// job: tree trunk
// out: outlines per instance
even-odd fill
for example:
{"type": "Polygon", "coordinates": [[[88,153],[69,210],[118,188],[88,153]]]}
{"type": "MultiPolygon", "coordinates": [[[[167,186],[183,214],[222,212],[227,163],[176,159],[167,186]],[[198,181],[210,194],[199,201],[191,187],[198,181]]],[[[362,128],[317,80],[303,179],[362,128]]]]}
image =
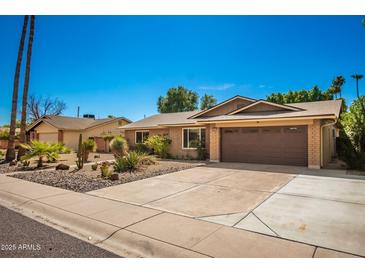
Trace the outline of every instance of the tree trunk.
{"type": "MultiPolygon", "coordinates": [[[[26,70],[25,77],[23,94],[22,101],[22,111],[21,115],[20,134],[20,143],[26,143],[26,130],[27,108],[27,102],[29,85],[30,71],[31,60],[32,52],[32,47],[34,35],[34,30],[35,16],[33,15],[31,16],[30,25],[30,31],[28,43],[27,57],[26,66],[26,70]]],[[[20,160],[21,156],[25,155],[25,150],[21,146],[18,151],[17,159],[20,160]]]]}
{"type": "Polygon", "coordinates": [[[15,159],[15,145],[14,145],[16,126],[17,107],[18,95],[18,91],[20,71],[24,46],[24,42],[26,34],[27,26],[29,18],[28,16],[24,16],[24,20],[22,32],[19,46],[18,53],[16,68],[15,72],[13,90],[12,104],[11,117],[9,135],[7,150],[5,160],[9,162],[15,159]]]}

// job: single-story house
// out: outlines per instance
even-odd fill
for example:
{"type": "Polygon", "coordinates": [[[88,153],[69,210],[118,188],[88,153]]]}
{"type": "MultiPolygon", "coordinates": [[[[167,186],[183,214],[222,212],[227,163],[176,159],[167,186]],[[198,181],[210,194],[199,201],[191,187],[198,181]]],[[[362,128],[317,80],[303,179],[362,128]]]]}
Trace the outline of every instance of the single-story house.
{"type": "Polygon", "coordinates": [[[120,135],[124,135],[124,130],[120,128],[120,127],[132,122],[128,119],[123,117],[98,119],[90,118],[83,118],[60,116],[45,116],[32,123],[27,129],[28,140],[37,140],[47,142],[61,142],[76,152],[78,148],[79,136],[81,133],[83,140],[90,139],[94,139],[96,142],[98,152],[104,152],[108,151],[108,146],[103,137],[113,135],[115,136],[120,135]]]}
{"type": "Polygon", "coordinates": [[[198,156],[192,141],[197,140],[204,142],[209,155],[210,161],[237,162],[307,166],[311,168],[318,168],[325,167],[336,155],[336,137],[338,133],[336,126],[341,110],[342,100],[336,100],[286,104],[280,104],[239,96],[235,96],[207,110],[160,114],[154,115],[127,125],[120,127],[125,130],[125,136],[131,147],[138,143],[143,142],[148,136],[158,134],[167,136],[171,139],[170,154],[176,157],[186,158],[198,156]]]}

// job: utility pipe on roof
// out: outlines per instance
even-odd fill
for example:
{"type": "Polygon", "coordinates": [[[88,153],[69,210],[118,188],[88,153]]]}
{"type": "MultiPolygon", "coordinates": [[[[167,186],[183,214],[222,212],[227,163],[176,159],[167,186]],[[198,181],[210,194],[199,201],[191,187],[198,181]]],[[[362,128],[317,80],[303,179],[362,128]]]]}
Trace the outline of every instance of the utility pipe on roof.
{"type": "Polygon", "coordinates": [[[323,155],[324,151],[323,144],[323,129],[326,127],[332,126],[336,124],[337,123],[337,119],[334,119],[334,121],[326,124],[321,125],[320,130],[320,140],[321,148],[320,167],[323,167],[323,155]]]}

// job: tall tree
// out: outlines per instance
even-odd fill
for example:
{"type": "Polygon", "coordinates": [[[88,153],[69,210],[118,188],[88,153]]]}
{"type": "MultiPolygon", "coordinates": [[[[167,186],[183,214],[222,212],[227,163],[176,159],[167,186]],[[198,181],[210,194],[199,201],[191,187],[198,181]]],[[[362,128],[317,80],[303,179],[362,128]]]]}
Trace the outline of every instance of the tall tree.
{"type": "Polygon", "coordinates": [[[159,112],[162,113],[180,112],[196,110],[198,101],[198,96],[196,92],[189,90],[181,86],[176,87],[178,88],[170,88],[165,96],[160,96],[157,103],[159,112]]]}
{"type": "Polygon", "coordinates": [[[355,74],[350,76],[356,80],[356,90],[357,98],[361,97],[360,96],[359,92],[359,88],[358,84],[359,80],[361,80],[363,77],[363,75],[359,74],[355,74]]]}
{"type": "Polygon", "coordinates": [[[17,113],[18,93],[19,81],[21,65],[24,47],[24,44],[26,33],[29,17],[24,15],[24,19],[23,26],[18,51],[17,61],[16,66],[14,79],[13,90],[12,102],[11,119],[9,133],[9,137],[7,149],[6,154],[5,161],[9,162],[15,159],[15,147],[14,140],[15,142],[16,119],[17,113]]]}
{"type": "MultiPolygon", "coordinates": [[[[22,100],[22,110],[21,117],[20,132],[19,139],[21,143],[26,143],[26,129],[27,109],[28,89],[29,89],[30,67],[31,63],[32,49],[34,34],[35,17],[36,16],[32,15],[30,21],[30,31],[28,41],[27,57],[26,66],[25,78],[24,85],[22,100]]],[[[20,160],[21,156],[25,155],[25,151],[23,147],[20,147],[18,151],[17,159],[20,160]]]]}
{"type": "Polygon", "coordinates": [[[332,93],[337,99],[337,96],[338,94],[341,99],[342,97],[342,87],[345,83],[345,78],[342,76],[337,76],[332,82],[331,86],[329,87],[328,92],[332,93]]]}
{"type": "Polygon", "coordinates": [[[66,108],[66,104],[62,101],[56,98],[53,99],[49,97],[44,98],[31,95],[28,100],[28,110],[29,116],[31,121],[34,121],[41,118],[41,117],[49,115],[50,116],[56,116],[62,114],[62,113],[66,108]]]}
{"type": "Polygon", "coordinates": [[[208,109],[212,107],[217,104],[217,101],[215,97],[211,95],[204,94],[201,98],[200,101],[200,109],[203,110],[208,109]]]}

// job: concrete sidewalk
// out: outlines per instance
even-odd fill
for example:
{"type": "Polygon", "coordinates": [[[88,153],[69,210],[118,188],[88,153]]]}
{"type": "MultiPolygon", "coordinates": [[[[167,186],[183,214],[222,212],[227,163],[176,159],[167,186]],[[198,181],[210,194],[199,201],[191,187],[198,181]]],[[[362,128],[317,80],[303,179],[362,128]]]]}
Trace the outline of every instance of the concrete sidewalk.
{"type": "Polygon", "coordinates": [[[0,204],[52,227],[124,257],[282,257],[351,257],[351,255],[315,246],[239,229],[158,210],[101,197],[96,197],[86,193],[78,193],[0,175],[0,204]]]}

